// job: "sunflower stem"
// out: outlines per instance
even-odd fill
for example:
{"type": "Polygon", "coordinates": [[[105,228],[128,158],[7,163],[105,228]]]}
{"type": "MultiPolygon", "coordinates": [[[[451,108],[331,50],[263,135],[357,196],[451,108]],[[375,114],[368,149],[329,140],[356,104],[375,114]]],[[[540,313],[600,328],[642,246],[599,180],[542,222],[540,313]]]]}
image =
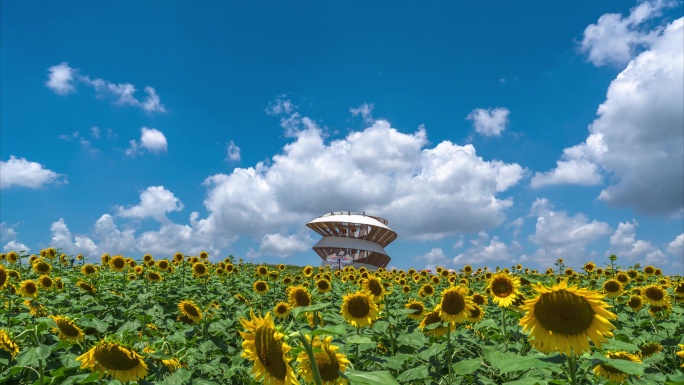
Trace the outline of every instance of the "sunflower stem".
{"type": "Polygon", "coordinates": [[[452,365],[452,355],[451,334],[451,326],[448,321],[447,324],[447,354],[448,376],[448,384],[452,384],[453,380],[452,365]]]}
{"type": "MultiPolygon", "coordinates": [[[[356,343],[358,344],[355,344],[356,349],[355,358],[355,363],[358,368],[355,368],[355,370],[360,370],[360,365],[359,348],[360,344],[356,343]]],[[[360,334],[360,327],[359,329],[357,326],[356,331],[357,336],[361,335],[360,334]]]]}
{"type": "Polygon", "coordinates": [[[576,357],[574,352],[571,352],[571,355],[567,357],[568,361],[570,379],[570,383],[573,385],[577,385],[576,370],[576,361],[577,357],[576,357]]]}
{"type": "MultiPolygon", "coordinates": [[[[312,345],[313,341],[310,344],[305,336],[300,333],[298,333],[297,337],[301,342],[306,352],[309,357],[309,361],[310,361],[314,379],[315,385],[322,385],[321,377],[318,365],[314,354],[312,345]]],[[[357,345],[357,352],[358,350],[358,343],[357,345]]]]}
{"type": "Polygon", "coordinates": [[[504,351],[507,351],[508,347],[508,337],[506,321],[506,308],[502,307],[502,326],[504,337],[504,351]]]}

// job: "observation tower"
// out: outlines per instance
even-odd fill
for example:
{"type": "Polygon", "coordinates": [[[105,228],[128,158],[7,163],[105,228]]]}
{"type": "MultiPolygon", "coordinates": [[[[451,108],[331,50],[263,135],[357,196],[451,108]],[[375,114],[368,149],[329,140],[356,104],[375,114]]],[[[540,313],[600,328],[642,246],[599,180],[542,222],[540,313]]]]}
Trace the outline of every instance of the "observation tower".
{"type": "Polygon", "coordinates": [[[356,264],[364,264],[373,266],[377,268],[387,266],[391,259],[384,248],[397,238],[397,233],[388,227],[388,221],[382,218],[368,215],[364,213],[342,212],[330,212],[311,221],[306,225],[323,237],[317,244],[313,246],[313,250],[325,261],[329,261],[331,257],[338,258],[346,257],[356,264]]]}

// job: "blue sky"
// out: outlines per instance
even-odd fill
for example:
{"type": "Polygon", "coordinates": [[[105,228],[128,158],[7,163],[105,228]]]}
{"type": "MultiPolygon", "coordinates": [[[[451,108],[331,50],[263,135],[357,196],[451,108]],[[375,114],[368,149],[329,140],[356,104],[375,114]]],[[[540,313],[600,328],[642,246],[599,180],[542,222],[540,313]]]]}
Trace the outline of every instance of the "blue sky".
{"type": "Polygon", "coordinates": [[[2,250],[29,249],[32,253],[50,245],[96,258],[105,252],[137,257],[149,252],[161,259],[178,251],[191,255],[207,249],[215,261],[231,254],[256,262],[319,264],[311,247],[319,239],[304,223],[328,211],[362,211],[386,218],[400,237],[387,248],[395,267],[509,266],[516,263],[543,270],[560,257],[576,269],[588,260],[604,263],[607,254],[616,253],[622,265],[655,264],[670,274],[684,274],[684,32],[681,2],[653,1],[635,2],[544,2],[464,4],[450,2],[393,4],[288,2],[230,4],[177,2],[53,3],[1,2],[0,47],[0,213],[2,250]]]}

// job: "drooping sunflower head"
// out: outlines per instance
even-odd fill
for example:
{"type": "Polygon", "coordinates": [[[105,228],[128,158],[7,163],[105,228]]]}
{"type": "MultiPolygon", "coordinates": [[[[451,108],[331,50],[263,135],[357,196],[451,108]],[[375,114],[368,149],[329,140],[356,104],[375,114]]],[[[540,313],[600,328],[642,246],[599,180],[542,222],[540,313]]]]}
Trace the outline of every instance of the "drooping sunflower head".
{"type": "Polygon", "coordinates": [[[627,306],[633,311],[638,311],[643,308],[644,304],[643,298],[641,296],[637,295],[631,295],[627,302],[627,306]]]}
{"type": "Polygon", "coordinates": [[[147,279],[151,282],[159,282],[163,280],[163,279],[162,275],[157,272],[153,271],[149,271],[147,275],[147,279]]]}
{"type": "Polygon", "coordinates": [[[239,294],[235,294],[234,297],[236,299],[242,303],[248,306],[250,306],[250,304],[249,300],[246,299],[243,295],[238,293],[239,294]]]}
{"type": "Polygon", "coordinates": [[[132,349],[121,345],[115,342],[108,342],[103,340],[87,352],[77,358],[81,363],[81,369],[89,368],[92,371],[99,374],[100,378],[107,376],[118,380],[124,383],[128,381],[136,381],[147,376],[148,368],[144,361],[144,357],[132,349]]]}
{"type": "Polygon", "coordinates": [[[616,279],[609,279],[604,282],[603,287],[604,292],[608,298],[613,298],[618,296],[622,294],[624,290],[622,284],[616,279]]]}
{"type": "Polygon", "coordinates": [[[0,264],[0,290],[4,289],[7,284],[9,280],[8,272],[7,271],[4,267],[4,266],[0,264]]]}
{"type": "Polygon", "coordinates": [[[32,263],[32,268],[36,273],[41,274],[49,274],[51,270],[52,266],[47,262],[41,259],[38,259],[32,263]]]}
{"type": "Polygon", "coordinates": [[[423,318],[418,327],[425,333],[432,336],[436,337],[440,337],[446,334],[449,328],[451,331],[455,330],[455,323],[447,323],[448,326],[442,326],[442,319],[440,315],[440,309],[438,304],[434,310],[426,313],[423,318]],[[441,325],[433,328],[427,328],[429,325],[439,324],[441,325]]]}
{"type": "Polygon", "coordinates": [[[285,302],[280,302],[275,305],[275,306],[273,311],[275,315],[276,316],[280,318],[286,318],[290,313],[291,309],[289,304],[285,302]]]}
{"type": "Polygon", "coordinates": [[[639,353],[642,358],[646,358],[655,354],[663,350],[663,346],[660,344],[656,342],[651,342],[645,344],[640,347],[640,351],[639,353]]]}
{"type": "Polygon", "coordinates": [[[127,266],[127,265],[126,261],[124,257],[120,255],[115,255],[117,256],[112,257],[109,262],[109,266],[111,270],[116,272],[120,272],[124,271],[127,266]]]}
{"type": "Polygon", "coordinates": [[[51,317],[57,325],[57,327],[52,329],[53,332],[58,333],[58,339],[63,340],[69,341],[73,343],[80,342],[84,340],[85,336],[84,332],[79,328],[73,320],[67,317],[61,316],[52,316],[51,317]]]}
{"type": "Polygon", "coordinates": [[[469,289],[459,286],[456,287],[451,287],[444,290],[440,302],[440,315],[443,321],[452,323],[455,322],[464,322],[466,319],[470,310],[474,308],[471,300],[467,295],[469,289]]]}
{"type": "Polygon", "coordinates": [[[512,276],[504,272],[493,274],[490,279],[488,285],[492,299],[499,307],[507,307],[511,306],[516,296],[521,293],[519,292],[520,284],[520,280],[518,277],[512,276]]]}
{"type": "Polygon", "coordinates": [[[665,304],[661,306],[657,305],[650,305],[648,311],[650,315],[654,318],[666,318],[669,314],[671,310],[671,304],[670,302],[666,302],[665,304]]]}
{"type": "Polygon", "coordinates": [[[466,318],[466,321],[473,323],[481,322],[484,317],[485,313],[485,311],[479,305],[475,304],[473,304],[471,309],[469,309],[468,314],[466,318]]]}
{"type": "Polygon", "coordinates": [[[287,292],[288,296],[288,301],[291,307],[307,306],[311,306],[311,297],[308,291],[305,287],[301,286],[297,286],[293,287],[289,287],[287,292]]]}
{"type": "Polygon", "coordinates": [[[82,281],[78,281],[76,285],[78,287],[82,290],[92,294],[96,292],[96,290],[94,286],[86,282],[82,281]]]}
{"type": "MultiPolygon", "coordinates": [[[[618,369],[613,367],[606,363],[599,363],[593,370],[596,375],[617,383],[624,382],[630,375],[618,369]]],[[[621,351],[611,352],[606,353],[606,357],[615,360],[625,360],[633,362],[641,363],[641,360],[637,356],[627,352],[621,351]]]]}
{"type": "Polygon", "coordinates": [[[105,253],[101,255],[101,264],[103,267],[107,265],[108,265],[109,262],[111,258],[109,254],[105,253]]]}
{"type": "Polygon", "coordinates": [[[189,300],[184,300],[179,303],[178,306],[181,315],[186,317],[196,323],[201,321],[203,317],[201,309],[193,302],[189,300]]]}
{"type": "Polygon", "coordinates": [[[270,313],[263,317],[258,316],[250,311],[250,319],[239,319],[245,331],[240,333],[243,339],[242,345],[243,351],[241,356],[255,362],[251,371],[257,381],[262,381],[266,384],[290,385],[299,383],[293,370],[289,363],[291,359],[288,354],[292,348],[284,340],[284,335],[277,331],[270,313]]]}
{"type": "MultiPolygon", "coordinates": [[[[340,376],[340,373],[345,373],[347,365],[351,363],[344,354],[338,353],[339,347],[332,345],[332,336],[325,336],[322,341],[317,335],[311,343],[315,351],[313,364],[317,365],[318,369],[323,385],[337,385],[348,384],[348,380],[340,376]]],[[[306,383],[314,383],[314,378],[312,362],[306,351],[303,351],[298,354],[297,360],[298,364],[298,373],[304,379],[306,383]]],[[[310,341],[312,340],[307,334],[306,338],[310,341]]]]}
{"type": "Polygon", "coordinates": [[[425,313],[425,307],[423,303],[419,301],[414,300],[410,300],[405,306],[406,309],[414,310],[414,312],[410,313],[407,314],[408,317],[414,320],[421,320],[423,317],[425,313]]]}
{"type": "Polygon", "coordinates": [[[526,301],[522,309],[527,312],[519,322],[524,331],[530,333],[530,343],[538,350],[547,354],[555,351],[569,355],[573,351],[579,354],[590,351],[589,339],[599,348],[603,342],[607,341],[606,337],[612,336],[611,330],[615,328],[609,320],[617,318],[615,314],[608,311],[609,306],[603,301],[604,295],[592,290],[578,288],[574,286],[568,287],[565,280],[551,288],[547,288],[540,284],[535,285],[538,296],[526,301]]]}
{"type": "Polygon", "coordinates": [[[32,280],[24,280],[20,285],[20,292],[24,297],[35,298],[38,292],[38,286],[36,282],[32,280]]]}
{"type": "Polygon", "coordinates": [[[266,282],[262,280],[257,280],[259,281],[254,282],[253,287],[254,292],[258,294],[264,294],[268,292],[269,288],[267,282],[266,282]]]}
{"type": "Polygon", "coordinates": [[[661,306],[665,306],[669,301],[668,293],[661,287],[657,285],[649,285],[642,288],[642,295],[646,303],[650,305],[661,306]]]}
{"type": "Polygon", "coordinates": [[[0,328],[0,350],[8,351],[12,360],[19,352],[19,346],[14,339],[12,339],[8,332],[0,328]]]}
{"type": "Polygon", "coordinates": [[[360,291],[355,293],[351,293],[343,296],[343,301],[340,312],[347,321],[354,327],[359,327],[370,326],[378,317],[379,309],[372,294],[365,291],[360,291]]]}
{"type": "Polygon", "coordinates": [[[319,293],[326,293],[331,291],[332,289],[332,285],[330,281],[326,279],[323,278],[318,280],[315,282],[316,288],[319,293]]]}

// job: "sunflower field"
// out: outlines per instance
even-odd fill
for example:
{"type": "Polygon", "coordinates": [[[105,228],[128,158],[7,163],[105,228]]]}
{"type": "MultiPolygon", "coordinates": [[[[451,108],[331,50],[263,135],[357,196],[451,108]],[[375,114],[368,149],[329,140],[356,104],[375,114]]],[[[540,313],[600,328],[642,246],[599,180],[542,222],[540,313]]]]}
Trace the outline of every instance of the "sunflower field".
{"type": "Polygon", "coordinates": [[[179,253],[165,260],[148,255],[139,260],[104,254],[98,263],[49,248],[34,256],[15,253],[0,254],[0,290],[3,294],[0,315],[0,384],[278,384],[391,384],[684,384],[684,281],[681,276],[666,276],[656,266],[619,266],[616,255],[601,267],[588,261],[579,272],[565,266],[561,259],[546,271],[531,270],[520,265],[494,269],[465,266],[456,271],[439,268],[435,271],[343,269],[248,264],[231,257],[211,263],[207,252],[192,257],[179,253]]]}

